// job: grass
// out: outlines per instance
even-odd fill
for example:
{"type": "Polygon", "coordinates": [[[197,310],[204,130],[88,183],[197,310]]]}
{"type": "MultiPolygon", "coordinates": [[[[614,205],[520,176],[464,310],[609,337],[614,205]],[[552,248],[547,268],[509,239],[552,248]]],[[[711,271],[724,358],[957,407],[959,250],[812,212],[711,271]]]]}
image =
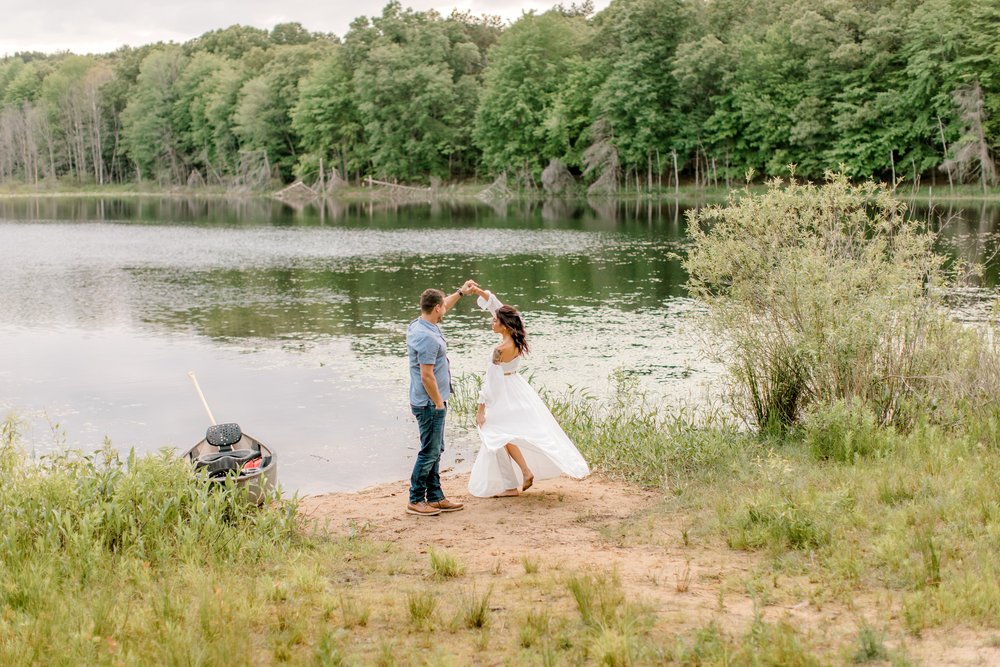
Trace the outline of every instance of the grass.
{"type": "Polygon", "coordinates": [[[340,597],[340,605],[342,624],[343,628],[348,629],[367,626],[371,613],[370,607],[366,604],[358,601],[354,597],[343,594],[340,597]]]}
{"type": "Polygon", "coordinates": [[[424,629],[428,627],[432,616],[437,606],[437,600],[431,592],[424,590],[425,591],[412,592],[407,595],[407,607],[411,624],[418,629],[424,629]]]}
{"type": "Polygon", "coordinates": [[[867,623],[865,623],[860,627],[856,641],[855,649],[851,655],[851,661],[855,664],[862,664],[872,662],[885,660],[889,657],[888,652],[884,644],[883,634],[867,623]]]}
{"type": "MultiPolygon", "coordinates": [[[[859,589],[870,587],[896,596],[908,632],[916,638],[924,629],[957,623],[992,629],[999,627],[1000,594],[995,553],[1000,526],[1000,443],[978,405],[958,429],[920,422],[907,432],[879,428],[867,417],[837,405],[783,438],[763,437],[741,430],[717,415],[695,421],[665,414],[632,387],[620,385],[613,399],[599,400],[580,393],[547,397],[570,436],[601,473],[665,491],[664,515],[682,512],[693,517],[693,528],[682,528],[683,541],[722,538],[730,548],[763,554],[774,577],[807,575],[820,586],[813,600],[849,604],[859,589]]],[[[635,526],[613,534],[618,547],[650,543],[646,528],[635,526]]],[[[574,593],[585,617],[594,615],[584,586],[577,582],[574,593]]]]}
{"type": "MultiPolygon", "coordinates": [[[[93,454],[66,453],[32,463],[18,450],[16,422],[4,422],[0,431],[0,564],[7,575],[0,583],[0,664],[126,664],[174,663],[411,664],[409,656],[424,655],[430,664],[494,663],[643,665],[648,664],[804,665],[879,661],[906,664],[905,654],[886,645],[886,635],[915,642],[935,628],[965,627],[997,635],[1000,592],[996,546],[1000,528],[1000,444],[993,429],[971,420],[959,429],[918,422],[908,433],[874,429],[851,413],[834,410],[779,439],[756,436],[728,422],[720,413],[668,413],[622,379],[614,398],[601,400],[578,393],[545,397],[599,473],[662,492],[662,503],[647,514],[601,525],[599,534],[616,548],[702,549],[712,544],[756,555],[757,571],[716,585],[721,619],[740,595],[762,605],[851,606],[861,593],[891,600],[864,624],[838,641],[780,621],[759,618],[746,628],[706,622],[679,628],[655,606],[628,596],[618,572],[540,567],[540,556],[523,556],[518,568],[468,573],[454,554],[432,548],[425,561],[395,545],[376,541],[355,527],[336,539],[312,531],[298,519],[294,499],[250,508],[231,489],[211,494],[172,456],[120,457],[107,447],[93,454]],[[248,639],[233,643],[233,626],[248,639]]],[[[687,595],[705,585],[704,574],[687,569],[660,588],[665,595],[687,595]]]]}
{"type": "Polygon", "coordinates": [[[484,594],[480,594],[474,589],[470,590],[463,596],[461,605],[460,616],[462,624],[466,627],[480,629],[485,628],[489,625],[491,609],[490,608],[490,598],[493,591],[492,587],[489,587],[484,594]]]}
{"type": "MultiPolygon", "coordinates": [[[[990,629],[1000,628],[1000,589],[995,551],[1000,528],[1000,438],[989,406],[967,406],[959,425],[945,426],[918,420],[906,431],[878,427],[870,416],[845,402],[812,412],[800,427],[780,437],[759,436],[738,427],[720,410],[693,417],[683,408],[671,413],[644,396],[632,382],[620,375],[611,399],[599,399],[578,390],[559,395],[542,392],[557,418],[595,470],[603,475],[664,491],[663,516],[684,513],[692,525],[679,528],[683,544],[721,538],[730,548],[763,554],[774,577],[809,575],[821,588],[810,597],[816,602],[850,603],[859,589],[872,588],[896,596],[907,633],[917,638],[925,629],[957,623],[990,629]]],[[[650,544],[649,529],[639,525],[601,531],[618,546],[650,544]]],[[[577,581],[573,593],[585,619],[595,614],[587,582],[577,581]]]]}
{"type": "Polygon", "coordinates": [[[429,551],[431,567],[434,577],[440,579],[446,579],[459,577],[463,574],[464,569],[453,556],[445,552],[440,552],[432,548],[429,551]]]}

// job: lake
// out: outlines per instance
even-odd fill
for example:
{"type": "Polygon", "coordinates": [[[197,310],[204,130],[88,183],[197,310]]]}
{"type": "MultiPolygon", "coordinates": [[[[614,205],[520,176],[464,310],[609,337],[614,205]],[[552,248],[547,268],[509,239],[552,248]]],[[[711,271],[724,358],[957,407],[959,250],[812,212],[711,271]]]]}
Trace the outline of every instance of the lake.
{"type": "MultiPolygon", "coordinates": [[[[636,378],[645,389],[668,404],[701,399],[721,381],[719,368],[705,359],[693,317],[698,311],[683,289],[684,207],[671,203],[600,202],[387,204],[338,202],[295,208],[270,199],[98,198],[0,199],[0,247],[6,262],[0,276],[0,416],[15,415],[34,457],[66,447],[94,449],[107,437],[121,451],[153,452],[163,447],[185,449],[201,438],[209,422],[187,374],[195,371],[217,421],[234,421],[279,452],[281,483],[286,492],[312,493],[358,489],[379,482],[408,478],[416,450],[416,428],[407,403],[406,326],[418,313],[417,298],[426,286],[450,291],[471,277],[523,311],[533,346],[525,368],[535,385],[557,392],[573,389],[606,396],[616,371],[636,378]]],[[[942,231],[942,245],[952,255],[983,262],[995,254],[1000,208],[937,207],[916,212],[942,231]]],[[[489,329],[490,316],[465,297],[443,322],[455,375],[482,373],[496,337],[489,329]]],[[[444,466],[467,470],[478,445],[470,420],[450,417],[444,466]]],[[[993,262],[984,277],[988,287],[998,282],[993,262]]]]}

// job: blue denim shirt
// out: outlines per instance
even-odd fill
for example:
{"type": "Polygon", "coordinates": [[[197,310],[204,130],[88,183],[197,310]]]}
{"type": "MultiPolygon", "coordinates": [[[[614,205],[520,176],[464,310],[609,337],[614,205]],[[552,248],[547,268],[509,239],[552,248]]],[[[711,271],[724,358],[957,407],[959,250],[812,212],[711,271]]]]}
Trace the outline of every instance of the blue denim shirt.
{"type": "Polygon", "coordinates": [[[420,374],[420,364],[434,364],[434,374],[442,400],[447,401],[451,394],[450,379],[450,369],[447,357],[447,344],[439,327],[421,318],[417,318],[409,325],[406,336],[410,371],[410,387],[409,396],[411,405],[422,407],[433,403],[424,386],[420,374]]]}

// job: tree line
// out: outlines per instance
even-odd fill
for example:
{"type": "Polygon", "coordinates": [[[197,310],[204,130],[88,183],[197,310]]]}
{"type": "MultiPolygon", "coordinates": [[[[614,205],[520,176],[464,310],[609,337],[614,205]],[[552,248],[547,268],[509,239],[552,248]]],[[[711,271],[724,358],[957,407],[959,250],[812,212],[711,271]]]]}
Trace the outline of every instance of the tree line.
{"type": "Polygon", "coordinates": [[[797,175],[814,178],[840,166],[852,177],[997,184],[993,155],[1000,143],[1000,2],[953,0],[616,0],[598,13],[589,1],[525,15],[508,25],[496,17],[414,11],[391,1],[379,16],[357,18],[342,38],[288,23],[266,30],[236,25],[207,33],[183,44],[159,43],[97,55],[20,53],[0,60],[0,180],[36,184],[63,179],[84,183],[156,182],[162,184],[203,183],[252,188],[293,180],[377,178],[405,182],[491,178],[503,173],[524,187],[536,187],[554,166],[597,191],[660,187],[682,180],[700,185],[727,184],[748,174],[781,175],[794,163],[797,175]]]}

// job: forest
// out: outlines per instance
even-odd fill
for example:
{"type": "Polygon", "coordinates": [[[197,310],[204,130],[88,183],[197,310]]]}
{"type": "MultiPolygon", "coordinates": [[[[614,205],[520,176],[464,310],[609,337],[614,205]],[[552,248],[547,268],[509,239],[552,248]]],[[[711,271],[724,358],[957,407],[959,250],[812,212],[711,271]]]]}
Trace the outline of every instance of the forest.
{"type": "Polygon", "coordinates": [[[849,176],[930,184],[998,184],[994,156],[1000,145],[1000,1],[961,0],[616,0],[597,13],[590,2],[562,5],[506,23],[495,17],[414,11],[393,0],[375,17],[358,17],[344,36],[313,32],[298,23],[280,24],[269,30],[237,25],[212,31],[184,43],[156,43],[106,54],[18,53],[0,59],[0,182],[26,185],[144,183],[265,189],[295,180],[356,183],[367,177],[414,184],[492,179],[502,174],[520,187],[536,188],[547,174],[568,175],[594,193],[685,185],[726,185],[747,178],[786,175],[791,164],[799,176],[815,179],[831,168],[849,176]]]}

